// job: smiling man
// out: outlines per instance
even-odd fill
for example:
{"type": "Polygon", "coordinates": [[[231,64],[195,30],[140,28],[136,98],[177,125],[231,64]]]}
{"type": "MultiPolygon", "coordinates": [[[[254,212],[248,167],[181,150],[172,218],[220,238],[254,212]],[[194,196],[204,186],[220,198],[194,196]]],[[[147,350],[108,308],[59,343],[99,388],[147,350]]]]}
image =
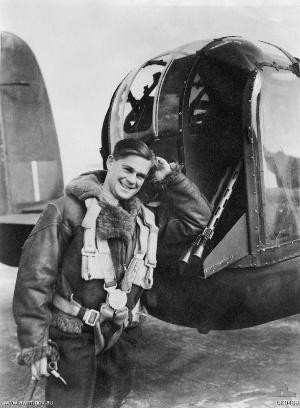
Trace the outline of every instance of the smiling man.
{"type": "Polygon", "coordinates": [[[13,308],[18,330],[18,337],[22,350],[19,357],[19,363],[30,365],[33,378],[47,377],[46,400],[51,401],[51,406],[69,408],[119,407],[132,387],[135,355],[134,348],[140,333],[137,305],[142,292],[151,288],[156,260],[157,238],[173,242],[181,242],[191,238],[205,227],[211,212],[209,206],[195,185],[188,180],[174,164],[170,165],[162,158],[153,159],[153,154],[143,142],[135,139],[126,139],[117,142],[112,155],[107,158],[107,171],[98,171],[85,174],[74,180],[67,187],[65,196],[49,204],[24,245],[15,290],[13,308]],[[162,193],[162,204],[156,208],[155,214],[146,207],[137,196],[152,168],[154,179],[153,185],[162,193]],[[49,362],[67,383],[66,386],[49,367],[49,362]]]}
{"type": "Polygon", "coordinates": [[[113,155],[108,156],[107,165],[108,172],[103,184],[103,188],[110,193],[117,199],[128,200],[140,190],[148,174],[153,163],[152,160],[152,156],[145,154],[141,156],[137,156],[136,154],[130,154],[130,150],[126,151],[126,156],[124,156],[124,151],[119,152],[118,146],[117,146],[113,155]]]}

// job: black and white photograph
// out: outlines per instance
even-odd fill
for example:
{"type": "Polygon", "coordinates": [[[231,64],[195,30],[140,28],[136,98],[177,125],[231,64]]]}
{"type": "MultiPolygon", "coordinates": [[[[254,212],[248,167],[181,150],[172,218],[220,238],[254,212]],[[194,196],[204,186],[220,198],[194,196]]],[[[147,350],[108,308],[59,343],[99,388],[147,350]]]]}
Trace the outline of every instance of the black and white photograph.
{"type": "Polygon", "coordinates": [[[296,0],[0,0],[0,399],[0,407],[13,406],[59,408],[269,408],[300,405],[300,2],[296,0]]]}

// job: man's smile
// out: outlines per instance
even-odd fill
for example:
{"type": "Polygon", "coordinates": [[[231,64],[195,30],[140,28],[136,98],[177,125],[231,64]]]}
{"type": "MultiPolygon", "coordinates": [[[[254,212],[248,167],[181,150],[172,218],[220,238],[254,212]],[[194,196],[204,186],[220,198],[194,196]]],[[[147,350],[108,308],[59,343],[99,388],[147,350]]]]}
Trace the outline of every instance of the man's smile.
{"type": "Polygon", "coordinates": [[[128,190],[132,190],[136,188],[136,185],[132,186],[128,185],[125,183],[121,181],[119,181],[120,185],[125,189],[128,190]]]}

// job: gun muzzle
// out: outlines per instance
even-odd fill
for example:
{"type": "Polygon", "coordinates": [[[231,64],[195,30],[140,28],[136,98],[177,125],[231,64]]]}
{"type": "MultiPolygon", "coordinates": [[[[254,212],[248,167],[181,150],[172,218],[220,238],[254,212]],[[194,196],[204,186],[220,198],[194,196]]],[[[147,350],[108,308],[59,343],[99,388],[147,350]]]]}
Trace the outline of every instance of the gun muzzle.
{"type": "Polygon", "coordinates": [[[194,242],[189,248],[186,252],[179,260],[179,265],[180,273],[183,275],[197,275],[201,276],[204,274],[202,273],[203,267],[202,254],[204,250],[204,245],[200,243],[200,247],[197,247],[194,242]]]}
{"type": "Polygon", "coordinates": [[[179,257],[179,262],[182,264],[188,264],[190,260],[191,257],[196,249],[197,249],[201,242],[202,238],[202,234],[198,234],[200,235],[197,235],[187,251],[186,252],[180,259],[179,257]]]}
{"type": "Polygon", "coordinates": [[[191,258],[197,258],[202,260],[203,258],[204,249],[204,245],[201,245],[197,248],[196,249],[191,256],[193,257],[191,258]]]}
{"type": "Polygon", "coordinates": [[[190,257],[194,248],[194,245],[191,245],[187,251],[183,254],[184,255],[180,257],[179,262],[181,263],[188,264],[190,259],[190,257]]]}

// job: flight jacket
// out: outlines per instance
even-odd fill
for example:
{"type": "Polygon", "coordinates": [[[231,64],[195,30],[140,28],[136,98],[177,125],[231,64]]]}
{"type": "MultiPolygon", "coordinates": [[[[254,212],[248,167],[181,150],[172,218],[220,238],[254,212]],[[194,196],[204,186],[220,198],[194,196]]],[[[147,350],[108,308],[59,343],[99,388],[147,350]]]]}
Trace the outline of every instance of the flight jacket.
{"type": "MultiPolygon", "coordinates": [[[[83,280],[81,276],[81,250],[83,246],[83,229],[81,225],[86,212],[85,203],[86,198],[96,197],[102,209],[97,219],[96,232],[100,238],[108,241],[118,281],[123,277],[125,267],[132,258],[137,237],[137,215],[141,209],[141,200],[136,196],[115,206],[108,204],[101,195],[101,186],[105,178],[106,172],[101,170],[82,175],[68,184],[65,191],[66,195],[48,204],[28,238],[23,247],[16,283],[13,302],[13,310],[21,352],[18,359],[19,363],[29,365],[52,351],[48,343],[49,326],[57,327],[65,333],[80,333],[84,324],[81,320],[57,310],[52,304],[52,296],[55,291],[70,301],[71,296],[84,307],[98,310],[101,304],[106,298],[102,279],[83,280]]],[[[161,183],[155,183],[155,188],[159,195],[160,205],[154,208],[156,223],[159,228],[158,245],[162,242],[173,244],[189,240],[203,229],[207,223],[211,214],[210,206],[197,187],[181,173],[177,165],[161,183]]],[[[133,286],[127,305],[130,311],[142,294],[142,288],[133,286]]]]}

